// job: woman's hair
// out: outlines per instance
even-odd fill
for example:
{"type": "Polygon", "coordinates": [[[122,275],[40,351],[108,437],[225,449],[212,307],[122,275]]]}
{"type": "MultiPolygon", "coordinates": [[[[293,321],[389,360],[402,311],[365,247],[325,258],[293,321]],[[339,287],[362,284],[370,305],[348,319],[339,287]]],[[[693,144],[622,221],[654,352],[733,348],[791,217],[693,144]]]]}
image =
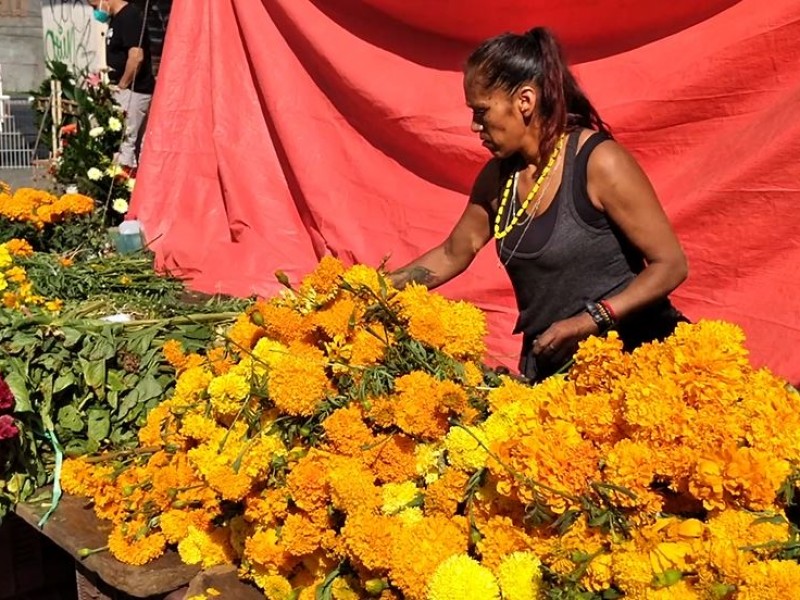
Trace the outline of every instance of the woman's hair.
{"type": "Polygon", "coordinates": [[[544,161],[552,151],[560,133],[580,127],[590,128],[609,133],[609,129],[578,84],[566,63],[558,41],[547,28],[536,27],[524,34],[505,33],[487,40],[472,52],[465,65],[465,73],[474,77],[488,90],[500,89],[511,93],[523,84],[532,82],[539,89],[539,108],[542,132],[539,150],[544,161]]]}

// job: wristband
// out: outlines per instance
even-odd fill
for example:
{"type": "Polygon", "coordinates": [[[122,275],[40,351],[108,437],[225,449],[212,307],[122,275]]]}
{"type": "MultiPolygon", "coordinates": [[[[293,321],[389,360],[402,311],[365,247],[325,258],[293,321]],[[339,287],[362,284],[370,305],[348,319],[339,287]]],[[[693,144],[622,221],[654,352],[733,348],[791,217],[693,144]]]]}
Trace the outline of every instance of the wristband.
{"type": "Polygon", "coordinates": [[[600,333],[603,333],[612,327],[614,324],[610,317],[599,303],[586,303],[586,311],[597,326],[600,333]]]}
{"type": "Polygon", "coordinates": [[[617,315],[610,304],[607,300],[601,300],[597,303],[607,312],[611,321],[615,326],[619,321],[617,315]]]}

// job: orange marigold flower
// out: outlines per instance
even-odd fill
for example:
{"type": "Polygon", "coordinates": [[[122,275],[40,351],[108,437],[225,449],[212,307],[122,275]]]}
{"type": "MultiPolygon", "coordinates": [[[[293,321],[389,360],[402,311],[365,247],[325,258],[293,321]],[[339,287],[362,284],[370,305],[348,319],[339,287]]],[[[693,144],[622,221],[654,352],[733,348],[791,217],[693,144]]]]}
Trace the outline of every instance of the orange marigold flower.
{"type": "Polygon", "coordinates": [[[227,336],[233,345],[233,351],[240,353],[251,350],[259,339],[265,335],[264,329],[254,324],[247,314],[241,314],[227,332],[227,336]]]}
{"type": "Polygon", "coordinates": [[[374,474],[379,483],[401,482],[414,478],[417,474],[417,461],[415,453],[416,443],[412,438],[401,434],[392,434],[375,439],[371,446],[365,450],[361,456],[364,463],[374,474]]]}
{"type": "Polygon", "coordinates": [[[268,388],[270,398],[279,410],[294,416],[311,416],[319,405],[330,391],[331,387],[322,362],[293,354],[289,354],[277,360],[269,376],[268,388]]]}
{"type": "Polygon", "coordinates": [[[140,519],[132,522],[116,524],[109,537],[108,544],[110,553],[121,562],[132,565],[143,565],[162,555],[166,548],[167,539],[161,532],[151,532],[144,519],[140,519]]]}
{"type": "Polygon", "coordinates": [[[346,407],[335,410],[323,423],[323,428],[325,432],[325,439],[332,449],[341,454],[351,456],[358,455],[375,442],[373,434],[363,421],[361,409],[355,403],[346,407]]]}
{"type": "Polygon", "coordinates": [[[184,351],[182,343],[178,340],[174,339],[169,339],[164,342],[162,349],[162,352],[166,360],[174,369],[179,370],[183,368],[186,363],[186,355],[184,351]]]}
{"type": "Polygon", "coordinates": [[[27,240],[15,238],[13,238],[5,242],[5,246],[12,255],[18,257],[28,257],[32,255],[34,251],[31,245],[27,240]]]}
{"type": "Polygon", "coordinates": [[[307,295],[312,294],[322,298],[326,298],[332,295],[337,291],[341,278],[345,271],[344,267],[340,260],[331,256],[325,256],[320,261],[315,270],[304,278],[299,288],[300,295],[307,295]]]}
{"type": "Polygon", "coordinates": [[[267,568],[278,572],[287,573],[297,564],[298,559],[290,554],[286,546],[280,541],[278,533],[274,528],[258,530],[245,541],[245,548],[244,557],[250,561],[267,568]]]}
{"type": "Polygon", "coordinates": [[[424,506],[425,514],[430,516],[437,515],[448,517],[455,515],[459,504],[464,498],[469,475],[461,471],[452,468],[446,470],[440,478],[428,485],[425,491],[425,502],[424,506]]]}
{"type": "Polygon", "coordinates": [[[320,547],[323,538],[327,529],[313,522],[305,516],[300,514],[290,514],[286,518],[281,528],[280,542],[286,549],[289,554],[300,557],[306,555],[310,555],[320,547]]]}
{"type": "Polygon", "coordinates": [[[312,319],[287,306],[281,305],[274,301],[267,301],[261,300],[255,304],[251,318],[263,328],[269,338],[287,345],[295,341],[302,341],[310,334],[313,328],[312,319]]]}

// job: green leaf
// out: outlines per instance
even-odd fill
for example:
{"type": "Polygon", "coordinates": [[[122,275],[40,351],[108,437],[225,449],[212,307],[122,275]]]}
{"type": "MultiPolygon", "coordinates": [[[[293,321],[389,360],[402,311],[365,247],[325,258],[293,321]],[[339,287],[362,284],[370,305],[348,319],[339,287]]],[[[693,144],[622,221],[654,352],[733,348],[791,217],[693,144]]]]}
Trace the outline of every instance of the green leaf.
{"type": "Polygon", "coordinates": [[[87,385],[97,391],[99,396],[103,397],[105,389],[106,365],[105,360],[89,361],[81,357],[80,361],[82,368],[83,375],[87,385]]]}
{"type": "Polygon", "coordinates": [[[108,437],[110,433],[110,418],[109,411],[105,409],[99,409],[95,408],[88,411],[88,439],[100,442],[108,437]]]}
{"type": "Polygon", "coordinates": [[[98,336],[87,357],[91,361],[104,361],[114,357],[116,354],[116,347],[110,340],[105,337],[98,336]]]}
{"type": "Polygon", "coordinates": [[[59,426],[65,429],[76,433],[82,431],[84,425],[81,412],[76,407],[71,405],[68,405],[61,408],[58,412],[57,422],[59,426]]]}
{"type": "Polygon", "coordinates": [[[151,375],[147,375],[140,380],[135,389],[139,391],[139,398],[140,402],[145,402],[151,399],[157,398],[162,395],[163,389],[156,379],[151,375]]]}
{"type": "Polygon", "coordinates": [[[127,387],[123,379],[123,375],[120,371],[112,369],[107,372],[106,381],[106,385],[109,390],[115,392],[120,392],[126,390],[127,387]]]}
{"type": "Polygon", "coordinates": [[[133,408],[139,404],[140,398],[139,393],[137,389],[133,389],[121,399],[116,415],[116,419],[121,421],[126,418],[133,408]]]}
{"type": "Polygon", "coordinates": [[[68,327],[64,327],[62,331],[65,337],[63,344],[66,348],[71,348],[75,346],[80,341],[84,334],[83,332],[77,329],[68,327]]]}
{"type": "Polygon", "coordinates": [[[32,412],[33,408],[31,402],[29,392],[27,386],[26,378],[19,372],[10,372],[5,375],[5,380],[12,392],[16,400],[14,412],[32,412]]]}
{"type": "Polygon", "coordinates": [[[128,351],[138,355],[139,356],[143,356],[151,346],[155,338],[159,331],[158,327],[151,327],[140,332],[128,342],[127,347],[128,351]]]}
{"type": "Polygon", "coordinates": [[[53,393],[57,393],[62,391],[66,389],[75,384],[75,379],[74,374],[70,371],[62,371],[58,376],[55,381],[53,389],[53,393]]]}

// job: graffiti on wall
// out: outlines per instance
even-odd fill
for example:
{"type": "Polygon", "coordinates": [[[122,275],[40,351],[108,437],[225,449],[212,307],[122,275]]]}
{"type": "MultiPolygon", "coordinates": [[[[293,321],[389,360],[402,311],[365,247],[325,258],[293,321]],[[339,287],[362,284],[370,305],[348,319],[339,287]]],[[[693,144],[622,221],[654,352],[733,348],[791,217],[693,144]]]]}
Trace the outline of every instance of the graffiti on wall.
{"type": "Polygon", "coordinates": [[[103,38],[101,26],[92,19],[92,9],[85,0],[42,0],[42,13],[44,37],[44,53],[46,62],[58,61],[67,64],[76,72],[96,72],[104,65],[103,38]]]}

